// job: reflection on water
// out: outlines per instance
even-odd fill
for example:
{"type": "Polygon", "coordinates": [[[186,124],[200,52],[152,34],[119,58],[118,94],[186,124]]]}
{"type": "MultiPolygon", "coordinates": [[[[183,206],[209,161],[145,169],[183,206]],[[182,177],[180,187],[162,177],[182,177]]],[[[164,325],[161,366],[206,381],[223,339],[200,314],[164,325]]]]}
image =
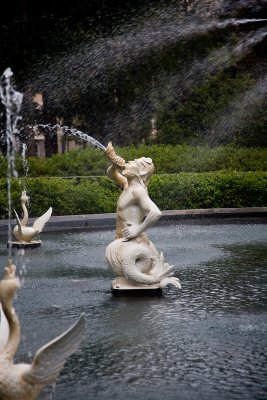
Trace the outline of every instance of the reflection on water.
{"type": "MultiPolygon", "coordinates": [[[[106,246],[113,240],[114,232],[43,234],[41,248],[27,250],[27,257],[25,282],[14,304],[20,316],[23,336],[17,360],[28,361],[37,348],[62,332],[74,322],[81,312],[86,312],[88,329],[79,351],[68,360],[52,393],[53,400],[124,399],[132,400],[191,399],[266,399],[266,353],[267,343],[266,334],[267,234],[266,225],[170,225],[150,229],[151,238],[159,250],[163,251],[166,261],[177,266],[177,274],[182,284],[182,290],[178,292],[170,287],[161,298],[113,298],[110,291],[112,276],[105,263],[104,255],[106,246]]],[[[6,263],[6,244],[2,241],[0,249],[0,266],[6,263]]],[[[52,390],[51,386],[42,393],[40,400],[50,399],[52,390]]]]}

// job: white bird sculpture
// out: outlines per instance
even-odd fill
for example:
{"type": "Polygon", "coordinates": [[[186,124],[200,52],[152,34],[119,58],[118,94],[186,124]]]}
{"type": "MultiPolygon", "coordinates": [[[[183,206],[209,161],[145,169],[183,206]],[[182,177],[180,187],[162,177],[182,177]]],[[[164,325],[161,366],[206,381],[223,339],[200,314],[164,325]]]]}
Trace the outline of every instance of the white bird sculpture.
{"type": "Polygon", "coordinates": [[[10,333],[9,328],[8,322],[3,311],[1,301],[0,304],[0,353],[5,346],[8,340],[9,334],[10,333]]]}
{"type": "Polygon", "coordinates": [[[28,202],[29,198],[26,193],[27,192],[23,190],[21,198],[21,203],[23,211],[23,217],[21,222],[15,210],[16,220],[17,218],[17,224],[14,229],[13,233],[16,238],[18,242],[23,242],[30,243],[43,229],[46,223],[50,218],[52,213],[52,209],[51,207],[41,216],[35,220],[32,226],[27,226],[28,220],[28,211],[26,207],[26,202],[28,202]]]}
{"type": "MultiPolygon", "coordinates": [[[[19,345],[20,339],[20,324],[17,316],[12,306],[14,296],[20,285],[19,279],[15,275],[16,268],[10,259],[8,266],[5,269],[5,273],[4,277],[0,282],[0,301],[2,304],[2,312],[5,316],[9,326],[9,332],[8,337],[2,345],[0,351],[0,400],[35,400],[45,385],[55,382],[67,358],[78,349],[80,343],[85,333],[85,327],[86,327],[84,315],[82,314],[79,319],[72,327],[37,351],[31,364],[14,364],[13,359],[19,345]]],[[[1,329],[2,320],[1,318],[0,335],[4,329],[5,333],[7,328],[1,329]]]]}

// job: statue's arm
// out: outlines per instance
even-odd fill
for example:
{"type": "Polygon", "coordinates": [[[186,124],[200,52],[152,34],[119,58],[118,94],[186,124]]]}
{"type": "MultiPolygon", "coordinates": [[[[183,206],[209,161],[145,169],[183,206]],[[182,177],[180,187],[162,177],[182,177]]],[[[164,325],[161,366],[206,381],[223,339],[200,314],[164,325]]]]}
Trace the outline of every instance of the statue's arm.
{"type": "Polygon", "coordinates": [[[107,176],[120,186],[124,187],[129,184],[128,183],[127,178],[126,178],[118,171],[123,168],[125,164],[125,160],[116,154],[111,142],[109,142],[108,145],[105,150],[105,154],[108,159],[112,162],[112,166],[108,167],[107,174],[107,176]]]}
{"type": "Polygon", "coordinates": [[[112,164],[112,165],[108,167],[107,172],[107,176],[114,181],[114,182],[122,187],[124,187],[128,184],[127,180],[118,170],[116,166],[117,165],[112,164]]]}

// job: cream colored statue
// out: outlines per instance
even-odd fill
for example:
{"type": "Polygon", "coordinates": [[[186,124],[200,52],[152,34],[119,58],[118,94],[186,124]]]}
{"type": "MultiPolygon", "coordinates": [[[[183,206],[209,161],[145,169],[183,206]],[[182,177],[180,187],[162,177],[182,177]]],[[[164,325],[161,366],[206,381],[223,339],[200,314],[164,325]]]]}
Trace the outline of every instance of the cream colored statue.
{"type": "Polygon", "coordinates": [[[20,324],[18,318],[12,305],[16,291],[20,286],[20,282],[15,273],[16,269],[11,260],[6,268],[4,277],[0,282],[1,321],[0,326],[0,400],[35,400],[45,385],[55,382],[67,358],[76,351],[85,333],[85,319],[83,313],[77,322],[68,330],[38,350],[35,355],[32,364],[14,364],[13,359],[19,345],[20,339],[20,324]]]}
{"type": "Polygon", "coordinates": [[[174,267],[165,262],[162,253],[159,253],[146,234],[146,230],[159,220],[161,215],[160,211],[153,201],[149,198],[147,187],[148,182],[154,171],[154,165],[150,158],[143,157],[127,163],[121,157],[117,156],[111,143],[109,143],[105,151],[106,156],[112,161],[112,165],[108,169],[107,173],[109,177],[122,187],[123,190],[117,202],[117,215],[116,238],[113,242],[109,244],[106,250],[106,258],[109,265],[117,278],[112,283],[112,287],[113,291],[119,290],[152,289],[161,289],[171,284],[180,289],[180,283],[178,278],[172,276],[174,272],[174,267]]]}
{"type": "Polygon", "coordinates": [[[24,190],[21,197],[21,203],[23,212],[23,216],[22,220],[20,220],[15,210],[16,220],[17,218],[17,224],[13,231],[13,233],[18,242],[12,242],[13,245],[19,244],[28,245],[40,245],[41,241],[37,239],[38,234],[42,231],[45,225],[50,218],[52,213],[52,208],[50,207],[47,212],[40,217],[35,220],[32,226],[27,226],[28,220],[28,211],[26,205],[29,199],[29,198],[24,190]]]}

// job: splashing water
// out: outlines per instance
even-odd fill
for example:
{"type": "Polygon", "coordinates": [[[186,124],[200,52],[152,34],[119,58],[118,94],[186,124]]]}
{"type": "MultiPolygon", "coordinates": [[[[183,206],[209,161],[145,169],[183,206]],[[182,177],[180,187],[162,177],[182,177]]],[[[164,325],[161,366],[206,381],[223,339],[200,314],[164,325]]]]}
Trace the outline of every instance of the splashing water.
{"type": "Polygon", "coordinates": [[[254,115],[258,107],[261,106],[266,98],[267,88],[267,75],[266,75],[258,81],[255,86],[240,95],[232,102],[228,106],[216,122],[210,129],[211,133],[206,136],[206,141],[213,145],[218,145],[224,142],[225,138],[234,137],[239,133],[240,128],[246,124],[244,123],[253,123],[254,115]]]}
{"type": "MultiPolygon", "coordinates": [[[[167,8],[150,15],[146,14],[133,23],[118,27],[107,37],[99,37],[93,42],[91,40],[76,47],[66,54],[62,54],[44,68],[41,60],[35,71],[36,78],[30,77],[26,80],[37,88],[43,88],[52,104],[58,104],[65,98],[73,98],[74,102],[90,92],[98,100],[98,95],[103,96],[116,82],[117,77],[124,69],[133,65],[144,57],[167,48],[171,44],[177,44],[184,40],[189,40],[198,35],[241,25],[263,23],[267,19],[237,19],[231,18],[221,21],[217,19],[204,21],[193,16],[180,16],[176,8],[167,8]]],[[[167,101],[175,99],[184,88],[173,89],[172,82],[178,80],[186,89],[214,70],[221,70],[236,59],[241,58],[246,52],[246,46],[250,48],[264,37],[264,33],[260,32],[248,38],[228,55],[224,49],[220,49],[198,65],[193,68],[190,77],[188,73],[190,66],[177,74],[160,73],[153,82],[154,88],[150,87],[146,93],[142,92],[138,98],[128,100],[114,112],[106,113],[107,117],[103,118],[99,116],[96,123],[92,120],[93,129],[97,129],[100,123],[101,140],[118,136],[120,132],[134,131],[151,119],[151,115],[155,110],[153,99],[162,97],[163,90],[166,94],[167,101]],[[171,89],[167,94],[166,86],[171,89]],[[201,76],[197,73],[202,69],[201,76]],[[208,68],[205,72],[205,63],[208,68]]],[[[102,149],[101,144],[94,143],[86,138],[79,138],[102,149]]],[[[86,100],[82,99],[77,106],[84,110],[86,100]]],[[[72,130],[72,136],[83,135],[82,131],[72,130]]],[[[88,125],[91,117],[87,116],[88,125]]],[[[87,110],[80,112],[86,114],[87,110]]],[[[123,138],[118,138],[123,142],[123,138]]]]}
{"type": "Polygon", "coordinates": [[[22,146],[22,153],[21,153],[23,165],[23,173],[24,171],[23,180],[23,190],[27,192],[27,179],[28,173],[29,167],[28,169],[28,164],[26,156],[27,147],[26,143],[23,143],[22,146]]]}
{"type": "Polygon", "coordinates": [[[61,126],[57,124],[53,125],[49,124],[39,124],[36,126],[42,128],[47,131],[51,134],[55,134],[57,128],[61,129],[63,134],[70,136],[72,136],[78,139],[88,143],[93,146],[95,146],[103,150],[105,150],[106,149],[104,145],[102,145],[99,141],[75,128],[73,128],[66,126],[61,126]]]}
{"type": "Polygon", "coordinates": [[[15,158],[16,142],[15,135],[17,132],[16,126],[18,121],[20,118],[19,114],[23,98],[23,94],[15,90],[11,82],[11,78],[13,74],[10,68],[7,68],[1,77],[0,92],[0,97],[1,101],[5,108],[6,112],[6,132],[7,154],[7,180],[8,202],[8,241],[9,245],[8,250],[9,254],[9,259],[11,259],[11,254],[12,248],[11,243],[12,239],[11,220],[12,208],[11,189],[12,177],[17,177],[17,172],[15,166],[15,158]]]}
{"type": "Polygon", "coordinates": [[[119,33],[109,38],[100,38],[93,44],[86,44],[82,47],[58,59],[43,71],[38,71],[38,79],[34,83],[31,76],[28,81],[39,87],[46,87],[50,92],[50,99],[54,96],[61,97],[68,95],[71,90],[84,93],[88,85],[95,89],[103,88],[109,81],[111,72],[113,75],[128,65],[131,65],[146,54],[150,52],[157,51],[173,43],[215,30],[228,28],[251,23],[265,22],[267,19],[237,19],[231,18],[224,21],[201,22],[197,20],[192,22],[187,20],[180,21],[176,11],[171,9],[164,12],[160,15],[156,15],[150,18],[145,18],[136,26],[125,27],[123,33],[119,33]],[[67,83],[65,78],[67,76],[67,83]]]}
{"type": "Polygon", "coordinates": [[[185,67],[183,70],[173,74],[162,72],[153,82],[153,87],[150,87],[137,98],[135,102],[125,103],[124,108],[113,119],[108,121],[109,132],[106,133],[106,138],[112,138],[112,135],[119,131],[125,131],[129,130],[129,120],[131,120],[133,125],[136,120],[136,125],[132,129],[138,129],[138,127],[146,122],[151,114],[160,111],[163,98],[165,104],[171,104],[174,99],[179,99],[186,91],[201,85],[210,75],[219,72],[240,60],[252,51],[255,45],[262,41],[267,35],[266,29],[262,28],[254,32],[246,34],[240,41],[233,46],[227,45],[213,51],[209,55],[203,59],[198,59],[190,65],[185,67]]]}
{"type": "MultiPolygon", "coordinates": [[[[160,107],[161,100],[168,102],[175,102],[182,92],[202,83],[208,74],[223,70],[246,54],[246,50],[264,38],[265,32],[254,33],[259,26],[265,26],[266,18],[248,18],[244,19],[226,18],[220,14],[226,2],[218,0],[201,2],[194,1],[177,2],[173,5],[164,7],[155,5],[146,9],[132,19],[126,17],[122,22],[111,21],[112,31],[106,35],[89,30],[82,35],[83,42],[74,42],[71,47],[51,58],[48,65],[45,59],[40,59],[25,79],[25,85],[32,88],[28,93],[30,102],[31,91],[43,91],[51,108],[55,108],[58,118],[61,114],[68,115],[68,122],[73,116],[73,103],[78,115],[82,116],[86,124],[85,131],[99,133],[98,139],[103,143],[118,137],[119,143],[128,144],[142,136],[152,116],[160,107]],[[220,34],[227,42],[225,46],[212,52],[206,59],[202,60],[203,55],[192,49],[192,54],[197,53],[197,60],[187,67],[187,59],[181,61],[177,55],[177,68],[167,66],[167,70],[163,71],[165,61],[158,61],[156,55],[162,51],[168,51],[169,46],[184,44],[188,40],[193,40],[197,37],[206,34],[240,26],[246,27],[243,31],[247,32],[247,27],[251,25],[253,32],[250,38],[240,30],[234,29],[239,34],[244,35],[244,41],[240,43],[240,47],[232,48],[233,37],[220,34]],[[132,96],[127,97],[124,93],[125,81],[132,79],[133,67],[140,64],[142,73],[142,65],[149,61],[150,55],[156,69],[151,69],[151,84],[149,76],[143,88],[134,82],[137,87],[132,96]],[[207,6],[209,19],[201,18],[202,11],[207,6]],[[187,4],[189,12],[183,12],[184,6],[178,7],[177,3],[187,4]],[[116,103],[111,91],[117,94],[118,103],[116,103]],[[129,78],[126,77],[129,67],[129,78]],[[101,107],[97,107],[99,100],[101,107]],[[60,109],[64,105],[64,112],[60,109]]],[[[64,134],[71,135],[84,135],[83,132],[66,127],[64,134]],[[72,129],[72,134],[68,130],[72,129]]],[[[80,136],[79,139],[103,149],[102,145],[80,136]]],[[[43,128],[52,133],[55,128],[54,119],[41,122],[51,122],[52,126],[43,128]]]]}

